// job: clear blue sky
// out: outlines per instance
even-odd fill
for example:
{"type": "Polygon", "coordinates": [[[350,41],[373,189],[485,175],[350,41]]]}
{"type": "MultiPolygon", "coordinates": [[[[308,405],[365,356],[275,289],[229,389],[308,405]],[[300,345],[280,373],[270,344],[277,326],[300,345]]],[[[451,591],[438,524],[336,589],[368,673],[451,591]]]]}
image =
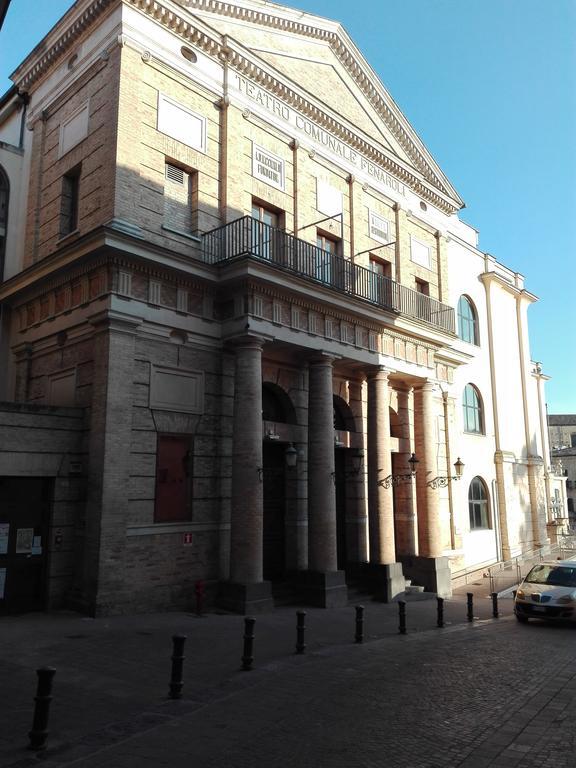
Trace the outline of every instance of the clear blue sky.
{"type": "MultiPolygon", "coordinates": [[[[576,0],[358,0],[354,2],[331,0],[291,0],[288,5],[341,21],[468,206],[461,217],[480,231],[480,248],[526,276],[526,287],[541,299],[529,310],[532,359],[543,361],[544,371],[553,377],[546,387],[550,413],[576,413],[576,16],[576,0]]],[[[3,90],[9,87],[8,75],[71,4],[70,0],[13,0],[0,36],[0,75],[4,77],[3,90]]]]}

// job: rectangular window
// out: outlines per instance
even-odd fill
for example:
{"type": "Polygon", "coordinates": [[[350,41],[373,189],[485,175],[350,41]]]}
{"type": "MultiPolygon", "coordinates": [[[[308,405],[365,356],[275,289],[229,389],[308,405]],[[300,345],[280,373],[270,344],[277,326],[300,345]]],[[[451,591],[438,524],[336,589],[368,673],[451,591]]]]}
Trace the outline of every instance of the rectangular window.
{"type": "Polygon", "coordinates": [[[417,292],[423,295],[428,296],[430,295],[430,287],[428,282],[419,279],[415,279],[415,287],[417,292]]]}
{"type": "Polygon", "coordinates": [[[325,283],[330,283],[333,271],[332,267],[333,257],[339,255],[340,249],[340,241],[318,231],[317,236],[316,245],[319,250],[316,255],[315,276],[317,279],[325,283]]]}
{"type": "Polygon", "coordinates": [[[253,220],[252,225],[252,248],[254,255],[269,260],[276,261],[281,258],[281,254],[283,239],[278,236],[278,232],[282,226],[283,214],[281,211],[273,209],[264,205],[257,201],[253,201],[252,205],[251,214],[253,220]]]}
{"type": "Polygon", "coordinates": [[[192,456],[192,442],[190,436],[158,435],[157,443],[156,477],[154,523],[184,522],[191,519],[191,502],[192,456]]]}
{"type": "Polygon", "coordinates": [[[63,237],[78,229],[79,197],[80,175],[81,167],[79,166],[63,176],[62,181],[61,207],[60,214],[60,236],[63,237]]]}
{"type": "Polygon", "coordinates": [[[198,174],[190,169],[186,169],[169,162],[165,162],[164,210],[163,225],[167,229],[189,235],[197,231],[198,187],[198,174]]]}

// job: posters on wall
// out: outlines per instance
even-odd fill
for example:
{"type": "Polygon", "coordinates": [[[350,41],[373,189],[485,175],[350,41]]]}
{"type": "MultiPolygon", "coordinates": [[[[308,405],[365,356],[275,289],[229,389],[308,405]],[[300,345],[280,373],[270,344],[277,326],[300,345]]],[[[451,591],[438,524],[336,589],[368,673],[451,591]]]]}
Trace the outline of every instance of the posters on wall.
{"type": "Polygon", "coordinates": [[[23,528],[17,529],[16,542],[16,554],[28,554],[32,552],[34,533],[34,528],[23,528]]]}
{"type": "Polygon", "coordinates": [[[10,523],[6,523],[0,522],[0,555],[7,554],[8,550],[8,543],[10,523]]]}

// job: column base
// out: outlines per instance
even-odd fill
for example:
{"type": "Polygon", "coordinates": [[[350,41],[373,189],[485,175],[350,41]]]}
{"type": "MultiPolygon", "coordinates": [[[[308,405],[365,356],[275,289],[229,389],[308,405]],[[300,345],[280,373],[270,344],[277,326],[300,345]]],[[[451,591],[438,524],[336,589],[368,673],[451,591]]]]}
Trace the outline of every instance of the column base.
{"type": "Polygon", "coordinates": [[[303,571],[298,573],[297,579],[298,593],[301,600],[307,605],[324,608],[332,608],[344,606],[348,601],[348,594],[344,571],[325,572],[303,571]]]}
{"type": "Polygon", "coordinates": [[[399,562],[388,564],[370,564],[370,578],[373,595],[374,600],[386,603],[401,599],[405,596],[406,586],[406,580],[403,573],[403,565],[399,562]]]}
{"type": "Polygon", "coordinates": [[[273,610],[274,604],[271,592],[271,587],[270,582],[266,581],[256,583],[242,584],[228,581],[219,583],[217,602],[218,606],[226,610],[241,614],[245,614],[261,613],[273,610]]]}
{"type": "Polygon", "coordinates": [[[435,592],[439,597],[448,598],[452,596],[451,573],[449,562],[449,558],[445,557],[430,558],[419,556],[400,556],[400,560],[402,564],[406,578],[410,579],[416,584],[422,585],[427,592],[435,592]]]}

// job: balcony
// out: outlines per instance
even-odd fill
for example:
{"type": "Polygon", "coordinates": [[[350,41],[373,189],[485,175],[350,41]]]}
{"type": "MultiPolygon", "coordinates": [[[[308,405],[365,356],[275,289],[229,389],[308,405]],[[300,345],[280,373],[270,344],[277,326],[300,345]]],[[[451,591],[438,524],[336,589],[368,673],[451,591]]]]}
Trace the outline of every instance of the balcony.
{"type": "Polygon", "coordinates": [[[328,252],[276,228],[272,227],[249,216],[246,216],[204,234],[202,246],[203,258],[207,263],[217,264],[245,257],[251,258],[296,275],[308,281],[363,300],[388,311],[419,320],[445,332],[455,333],[455,314],[453,308],[341,257],[328,252]]]}

